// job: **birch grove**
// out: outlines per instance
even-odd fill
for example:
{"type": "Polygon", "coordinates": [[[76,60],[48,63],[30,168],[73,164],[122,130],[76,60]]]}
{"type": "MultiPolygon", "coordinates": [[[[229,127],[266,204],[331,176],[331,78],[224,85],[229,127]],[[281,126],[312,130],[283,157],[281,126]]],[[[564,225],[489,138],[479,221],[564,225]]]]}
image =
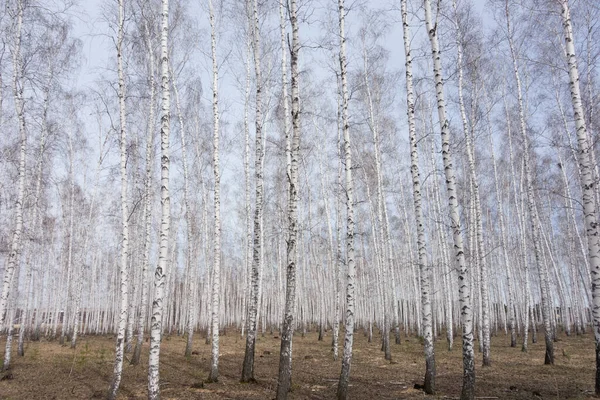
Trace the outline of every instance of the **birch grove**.
{"type": "Polygon", "coordinates": [[[0,344],[4,350],[0,374],[0,392],[10,397],[119,398],[142,393],[150,398],[213,396],[248,398],[411,398],[426,395],[466,399],[532,396],[563,398],[600,394],[600,235],[598,231],[600,92],[600,9],[594,0],[489,0],[366,2],[175,0],[128,1],[8,0],[0,13],[0,126],[4,136],[0,144],[0,344]],[[23,384],[37,368],[52,368],[53,374],[39,374],[39,386],[23,384]],[[461,353],[453,350],[460,335],[461,353]]]}

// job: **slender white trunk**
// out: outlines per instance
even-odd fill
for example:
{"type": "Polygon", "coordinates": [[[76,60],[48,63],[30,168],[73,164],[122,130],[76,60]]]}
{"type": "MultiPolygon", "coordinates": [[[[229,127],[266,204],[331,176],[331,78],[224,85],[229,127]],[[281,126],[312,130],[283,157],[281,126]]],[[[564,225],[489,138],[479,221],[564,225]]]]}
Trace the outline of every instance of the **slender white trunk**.
{"type": "Polygon", "coordinates": [[[595,186],[599,184],[593,178],[593,166],[590,161],[590,154],[594,151],[589,142],[579,86],[579,75],[575,50],[568,0],[561,0],[563,25],[565,37],[566,50],[569,72],[571,97],[577,134],[577,138],[579,153],[579,165],[581,172],[582,198],[584,210],[584,219],[588,248],[588,255],[592,276],[592,309],[596,351],[596,368],[595,391],[596,395],[600,395],[600,244],[598,238],[598,219],[595,198],[595,186]]]}
{"type": "Polygon", "coordinates": [[[25,193],[26,165],[26,149],[27,141],[24,110],[23,90],[21,78],[22,67],[21,52],[21,46],[22,26],[24,7],[23,0],[17,1],[17,16],[15,38],[15,43],[13,51],[13,90],[16,112],[18,121],[20,141],[20,154],[18,172],[18,182],[17,197],[15,205],[15,227],[13,232],[10,250],[8,257],[8,261],[6,265],[0,298],[0,328],[3,327],[6,320],[9,297],[12,289],[13,278],[20,258],[21,248],[21,239],[23,228],[23,205],[25,193]]]}
{"type": "Polygon", "coordinates": [[[250,85],[251,81],[250,74],[250,62],[252,54],[251,37],[248,33],[246,48],[246,82],[244,102],[244,167],[245,189],[245,224],[246,230],[245,235],[244,258],[244,270],[245,274],[242,304],[242,323],[241,336],[244,337],[247,322],[248,310],[247,301],[250,282],[252,259],[252,229],[251,208],[250,163],[250,148],[249,127],[248,114],[250,102],[250,85]]]}
{"type": "Polygon", "coordinates": [[[442,144],[442,152],[446,182],[451,226],[453,233],[456,266],[458,271],[459,285],[459,300],[461,311],[461,315],[463,346],[463,384],[461,394],[461,400],[473,399],[475,394],[475,373],[473,343],[473,311],[467,283],[467,267],[463,247],[463,240],[458,203],[458,197],[450,146],[450,135],[449,122],[446,116],[441,60],[437,35],[437,22],[434,26],[432,22],[430,0],[424,0],[425,16],[425,21],[431,44],[439,123],[441,128],[442,144]]]}
{"type": "Polygon", "coordinates": [[[132,366],[139,364],[146,322],[148,298],[148,270],[151,241],[152,211],[152,206],[154,197],[151,190],[152,176],[154,161],[154,153],[155,123],[154,119],[155,95],[155,69],[154,50],[150,32],[148,26],[147,20],[144,20],[144,32],[147,50],[149,72],[148,81],[150,92],[148,111],[147,131],[145,160],[146,164],[146,175],[144,179],[144,196],[145,196],[143,216],[144,232],[144,245],[142,263],[142,283],[141,300],[139,313],[137,338],[136,343],[131,361],[132,366]]]}
{"type": "Polygon", "coordinates": [[[212,1],[208,0],[210,17],[211,35],[212,73],[213,139],[213,162],[214,184],[214,226],[213,259],[212,305],[212,314],[211,318],[212,332],[211,368],[208,380],[214,382],[218,381],[219,343],[219,321],[220,299],[220,275],[221,253],[221,232],[220,209],[220,176],[219,153],[219,120],[218,97],[218,71],[216,49],[216,33],[214,12],[213,8],[212,1]]]}
{"type": "MultiPolygon", "coordinates": [[[[334,321],[332,345],[334,348],[334,358],[337,362],[338,355],[340,324],[340,320],[342,308],[340,275],[343,262],[342,245],[342,208],[343,204],[341,193],[343,186],[343,179],[342,170],[343,161],[341,152],[342,150],[342,130],[341,117],[342,113],[341,94],[341,80],[338,76],[337,83],[339,93],[336,95],[337,105],[336,122],[337,138],[336,153],[338,162],[337,180],[338,191],[336,191],[336,238],[335,273],[334,277],[336,286],[334,312],[334,321]]],[[[369,338],[369,343],[372,338],[372,329],[369,338]]]]}
{"type": "Polygon", "coordinates": [[[64,314],[61,329],[61,335],[59,341],[61,345],[65,342],[66,333],[69,328],[71,305],[71,299],[72,295],[71,284],[73,273],[73,252],[74,230],[74,206],[75,186],[73,166],[73,161],[74,155],[72,151],[72,143],[70,144],[71,150],[69,153],[69,209],[68,213],[69,217],[67,249],[66,276],[65,295],[64,314]]]}
{"type": "Polygon", "coordinates": [[[194,282],[192,270],[192,266],[194,263],[193,257],[194,239],[192,231],[193,220],[189,194],[189,180],[186,131],[184,121],[184,117],[181,108],[178,87],[173,73],[171,68],[171,72],[172,85],[175,97],[176,110],[180,128],[182,157],[184,184],[183,204],[184,208],[184,216],[186,223],[186,252],[185,261],[187,301],[187,306],[185,309],[187,312],[187,322],[186,326],[187,338],[185,353],[186,358],[191,356],[193,339],[193,327],[194,315],[193,310],[195,306],[193,302],[192,290],[194,290],[194,282]]]}
{"type": "MultiPolygon", "coordinates": [[[[481,325],[481,335],[482,337],[481,346],[483,350],[483,366],[491,366],[490,351],[489,299],[488,285],[489,285],[487,261],[485,257],[483,234],[481,204],[479,188],[479,182],[475,165],[474,146],[466,115],[463,93],[463,71],[462,64],[463,52],[462,54],[463,37],[458,18],[456,4],[456,0],[453,0],[453,6],[455,15],[456,35],[456,41],[458,57],[457,61],[458,75],[458,92],[460,113],[466,142],[466,149],[470,178],[472,183],[473,193],[475,225],[475,230],[478,252],[478,260],[480,268],[480,279],[481,307],[480,311],[481,325]]],[[[476,102],[476,98],[471,98],[472,102],[476,102]]]]}
{"type": "Polygon", "coordinates": [[[346,313],[344,347],[340,377],[337,392],[337,400],[344,400],[350,397],[348,393],[353,346],[355,318],[355,280],[356,276],[354,252],[354,201],[352,171],[352,157],[349,124],[348,105],[349,99],[347,77],[346,43],[345,28],[345,13],[344,0],[338,0],[338,5],[340,52],[339,53],[340,73],[342,88],[341,92],[342,98],[342,125],[344,144],[346,209],[346,256],[347,276],[346,299],[346,313]]]}
{"type": "MultiPolygon", "coordinates": [[[[292,31],[292,39],[290,55],[291,61],[292,129],[291,139],[287,139],[288,135],[286,129],[286,165],[288,181],[288,220],[286,292],[285,307],[281,336],[279,371],[277,391],[277,399],[287,399],[288,393],[291,387],[292,347],[296,294],[296,284],[298,224],[298,162],[300,147],[300,114],[298,53],[300,49],[298,34],[297,5],[296,0],[291,0],[289,12],[292,31]]],[[[283,66],[282,71],[284,75],[284,96],[287,97],[286,80],[287,71],[283,66]]],[[[310,218],[310,188],[306,187],[309,192],[309,220],[310,218]]],[[[283,16],[283,8],[280,2],[280,15],[283,16]]],[[[284,105],[287,109],[287,98],[284,98],[284,105]]]]}
{"type": "Polygon", "coordinates": [[[263,216],[263,159],[264,155],[263,144],[263,131],[262,90],[260,40],[258,9],[258,0],[253,0],[253,21],[252,26],[253,48],[256,82],[256,91],[255,142],[256,146],[255,169],[256,191],[254,219],[253,257],[251,279],[250,302],[248,312],[248,330],[246,338],[246,344],[241,381],[245,382],[254,381],[254,358],[257,327],[257,322],[260,294],[260,273],[262,269],[263,216]]]}
{"type": "Polygon", "coordinates": [[[125,19],[124,12],[124,0],[119,0],[118,36],[117,41],[118,94],[119,102],[120,130],[120,155],[122,234],[120,269],[120,296],[119,318],[115,354],[115,361],[112,382],[109,390],[108,397],[112,400],[116,399],[121,380],[124,355],[125,330],[127,322],[129,281],[127,264],[129,249],[129,226],[128,222],[129,214],[127,200],[127,137],[125,103],[125,82],[123,64],[123,55],[124,23],[125,19]]]}
{"type": "Polygon", "coordinates": [[[168,42],[169,0],[162,0],[161,23],[161,90],[162,96],[161,107],[161,219],[159,245],[159,259],[154,276],[154,298],[152,306],[149,365],[148,372],[148,399],[155,400],[160,399],[159,376],[159,369],[160,347],[163,325],[163,303],[165,299],[165,285],[169,256],[170,210],[169,183],[170,154],[169,150],[170,128],[170,94],[168,42]]]}
{"type": "Polygon", "coordinates": [[[426,366],[424,384],[424,391],[428,394],[433,394],[435,390],[435,379],[436,375],[432,328],[431,292],[430,281],[431,272],[427,260],[427,250],[425,240],[425,231],[423,223],[421,186],[415,118],[415,106],[412,69],[411,38],[410,30],[408,21],[407,0],[401,0],[401,6],[405,57],[407,101],[407,113],[409,132],[412,183],[413,189],[413,200],[417,233],[418,262],[421,274],[421,306],[423,318],[423,331],[424,349],[426,366]]]}
{"type": "Polygon", "coordinates": [[[375,113],[369,79],[369,71],[370,69],[368,56],[363,37],[363,76],[367,97],[367,102],[369,118],[369,126],[372,133],[374,145],[375,164],[375,168],[377,187],[377,202],[376,215],[377,217],[378,235],[380,242],[381,255],[379,261],[383,271],[385,286],[385,291],[388,298],[385,303],[384,308],[385,317],[384,320],[384,334],[383,338],[385,355],[386,359],[391,360],[391,352],[389,340],[390,316],[389,309],[390,301],[392,306],[392,320],[397,340],[399,333],[399,329],[396,324],[397,322],[397,302],[391,250],[389,230],[388,231],[384,216],[387,212],[384,195],[383,180],[378,122],[375,113]],[[389,293],[391,283],[391,293],[389,293]]]}
{"type": "Polygon", "coordinates": [[[5,346],[5,351],[2,366],[2,370],[5,371],[9,370],[11,367],[12,346],[14,335],[14,331],[15,317],[17,310],[18,287],[19,281],[19,275],[20,265],[17,265],[16,275],[14,285],[15,283],[15,290],[11,293],[10,298],[7,323],[8,323],[7,332],[7,336],[5,346]]]}
{"type": "MultiPolygon", "coordinates": [[[[42,125],[36,175],[36,183],[33,204],[33,209],[31,219],[32,232],[37,233],[41,239],[43,236],[43,225],[38,221],[40,193],[41,193],[43,169],[43,162],[46,146],[46,135],[48,131],[48,118],[49,98],[50,82],[48,82],[44,88],[44,99],[42,117],[42,125]]],[[[34,249],[32,248],[28,255],[26,265],[26,276],[28,288],[26,306],[24,310],[29,311],[30,300],[33,296],[33,276],[31,263],[34,249]]],[[[24,340],[26,324],[21,323],[18,342],[18,354],[24,357],[24,340]]],[[[51,67],[48,76],[53,76],[51,67]]],[[[39,308],[35,315],[39,315],[39,308]]]]}
{"type": "Polygon", "coordinates": [[[520,76],[515,49],[511,32],[509,8],[509,4],[507,0],[506,7],[507,35],[513,63],[513,68],[517,89],[517,95],[519,112],[520,130],[523,139],[524,147],[524,153],[523,158],[525,173],[526,192],[533,243],[535,260],[539,271],[541,292],[542,312],[545,329],[545,341],[546,345],[545,360],[545,364],[554,364],[554,353],[552,336],[548,303],[549,294],[547,290],[547,267],[542,259],[537,212],[534,193],[533,180],[530,163],[530,143],[526,128],[525,113],[523,102],[520,76]]]}

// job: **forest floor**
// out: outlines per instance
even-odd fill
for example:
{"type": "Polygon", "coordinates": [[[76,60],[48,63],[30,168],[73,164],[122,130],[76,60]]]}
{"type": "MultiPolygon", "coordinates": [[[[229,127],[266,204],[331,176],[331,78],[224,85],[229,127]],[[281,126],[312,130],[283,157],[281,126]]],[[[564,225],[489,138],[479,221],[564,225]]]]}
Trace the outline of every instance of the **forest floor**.
{"type": "MultiPolygon", "coordinates": [[[[530,344],[528,354],[509,346],[509,338],[503,335],[492,338],[492,367],[481,368],[481,354],[476,352],[476,396],[480,399],[583,399],[592,397],[595,371],[594,336],[588,333],[578,337],[561,335],[555,346],[555,366],[544,366],[544,341],[542,335],[536,344],[530,344]]],[[[227,329],[227,335],[221,335],[220,378],[218,383],[205,383],[209,371],[210,347],[200,335],[195,335],[194,346],[195,355],[188,359],[184,357],[185,337],[165,336],[161,348],[161,394],[163,399],[273,399],[276,388],[280,340],[275,333],[257,337],[255,371],[256,383],[239,383],[245,343],[238,333],[227,329]]],[[[56,342],[40,341],[27,343],[25,357],[13,356],[11,369],[0,382],[0,399],[79,399],[104,398],[112,375],[115,337],[82,336],[75,351],[56,342]]],[[[351,399],[458,399],[460,392],[462,375],[461,340],[456,338],[454,351],[448,352],[446,341],[441,339],[436,342],[437,394],[429,397],[413,386],[422,383],[424,368],[423,350],[419,338],[402,336],[402,344],[392,344],[392,362],[384,360],[378,337],[370,344],[361,331],[355,337],[350,386],[351,399]]],[[[294,338],[293,377],[291,399],[334,399],[342,361],[333,361],[330,345],[331,337],[329,331],[323,341],[317,341],[317,333],[311,332],[303,338],[297,334],[294,338]]],[[[125,363],[118,399],[146,399],[148,342],[144,346],[142,362],[138,367],[125,363]]],[[[4,348],[4,339],[0,341],[0,348],[4,348]]]]}

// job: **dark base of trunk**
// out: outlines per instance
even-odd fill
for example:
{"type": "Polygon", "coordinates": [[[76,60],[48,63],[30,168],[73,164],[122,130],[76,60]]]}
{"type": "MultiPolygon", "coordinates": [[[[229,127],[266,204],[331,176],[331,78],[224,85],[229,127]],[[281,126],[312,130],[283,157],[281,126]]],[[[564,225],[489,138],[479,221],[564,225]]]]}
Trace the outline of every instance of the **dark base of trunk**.
{"type": "Polygon", "coordinates": [[[595,388],[595,392],[596,396],[600,396],[600,343],[596,343],[596,369],[595,388]]]}
{"type": "Polygon", "coordinates": [[[392,359],[390,346],[389,339],[389,334],[390,333],[386,332],[384,334],[383,347],[382,351],[383,350],[385,354],[384,356],[385,360],[389,360],[388,361],[392,359]]]}
{"type": "Polygon", "coordinates": [[[554,363],[554,355],[553,340],[550,334],[547,334],[545,338],[546,347],[544,364],[549,365],[553,365],[554,363]]]}
{"type": "Polygon", "coordinates": [[[248,382],[256,382],[254,376],[254,362],[255,344],[253,341],[249,344],[250,339],[247,338],[247,341],[245,355],[243,365],[241,380],[239,380],[243,383],[248,382]]]}
{"type": "Polygon", "coordinates": [[[141,343],[137,342],[136,341],[136,346],[135,344],[133,355],[130,362],[130,365],[138,365],[140,361],[141,353],[141,343]]]}
{"type": "Polygon", "coordinates": [[[349,365],[347,369],[346,369],[344,365],[342,365],[342,370],[340,378],[338,385],[336,396],[337,400],[346,400],[348,399],[349,379],[349,365]]]}
{"type": "Polygon", "coordinates": [[[474,370],[469,372],[465,372],[463,376],[463,384],[461,392],[460,400],[475,400],[475,374],[474,370]]]}
{"type": "Polygon", "coordinates": [[[218,382],[218,369],[212,369],[211,367],[211,370],[209,374],[209,376],[206,382],[209,383],[214,383],[218,382]]]}
{"type": "Polygon", "coordinates": [[[282,335],[280,354],[278,381],[276,392],[276,400],[286,400],[288,397],[288,393],[291,389],[291,361],[290,357],[291,345],[291,338],[287,335],[282,335]]]}
{"type": "Polygon", "coordinates": [[[435,394],[435,381],[436,373],[435,364],[435,360],[434,356],[426,359],[426,368],[423,391],[427,394],[435,394]]]}
{"type": "Polygon", "coordinates": [[[193,337],[192,335],[188,335],[188,337],[186,343],[185,353],[184,354],[186,358],[187,358],[191,357],[192,353],[193,341],[193,337]]]}

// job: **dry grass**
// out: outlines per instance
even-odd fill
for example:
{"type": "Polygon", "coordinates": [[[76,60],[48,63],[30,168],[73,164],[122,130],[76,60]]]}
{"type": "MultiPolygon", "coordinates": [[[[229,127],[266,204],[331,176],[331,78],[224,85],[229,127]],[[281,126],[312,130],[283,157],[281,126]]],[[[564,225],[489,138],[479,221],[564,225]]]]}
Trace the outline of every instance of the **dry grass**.
{"type": "MultiPolygon", "coordinates": [[[[555,343],[556,363],[552,366],[543,366],[544,347],[543,339],[530,347],[529,353],[522,353],[519,348],[510,348],[508,338],[503,335],[492,339],[493,367],[485,368],[480,367],[481,354],[477,354],[477,397],[492,399],[589,399],[593,392],[595,359],[593,335],[587,334],[579,337],[564,337],[555,343]]],[[[203,383],[208,376],[210,357],[210,345],[206,345],[200,335],[196,336],[194,349],[197,354],[188,359],[184,358],[185,338],[176,336],[165,337],[161,349],[161,393],[163,399],[273,399],[276,385],[280,340],[274,335],[259,336],[256,349],[255,374],[258,383],[244,384],[239,382],[245,341],[228,329],[228,334],[221,337],[220,380],[216,383],[203,383]]],[[[111,378],[114,337],[86,336],[81,338],[77,350],[61,346],[56,342],[41,341],[28,343],[25,357],[13,356],[11,379],[0,380],[0,399],[79,399],[104,398],[111,378]]],[[[447,352],[445,339],[436,342],[437,382],[438,393],[433,397],[413,388],[415,383],[422,383],[424,364],[421,345],[416,337],[404,338],[401,345],[392,345],[393,362],[385,362],[378,339],[370,344],[360,332],[355,337],[355,348],[351,374],[351,398],[356,399],[408,399],[425,398],[438,399],[459,398],[461,382],[461,361],[460,338],[455,342],[455,350],[447,352]]],[[[293,370],[292,399],[334,399],[341,361],[332,361],[329,333],[323,342],[317,341],[315,332],[304,338],[295,335],[293,370]]],[[[144,343],[142,363],[138,366],[125,365],[119,399],[146,399],[146,370],[148,343],[144,343]]]]}

